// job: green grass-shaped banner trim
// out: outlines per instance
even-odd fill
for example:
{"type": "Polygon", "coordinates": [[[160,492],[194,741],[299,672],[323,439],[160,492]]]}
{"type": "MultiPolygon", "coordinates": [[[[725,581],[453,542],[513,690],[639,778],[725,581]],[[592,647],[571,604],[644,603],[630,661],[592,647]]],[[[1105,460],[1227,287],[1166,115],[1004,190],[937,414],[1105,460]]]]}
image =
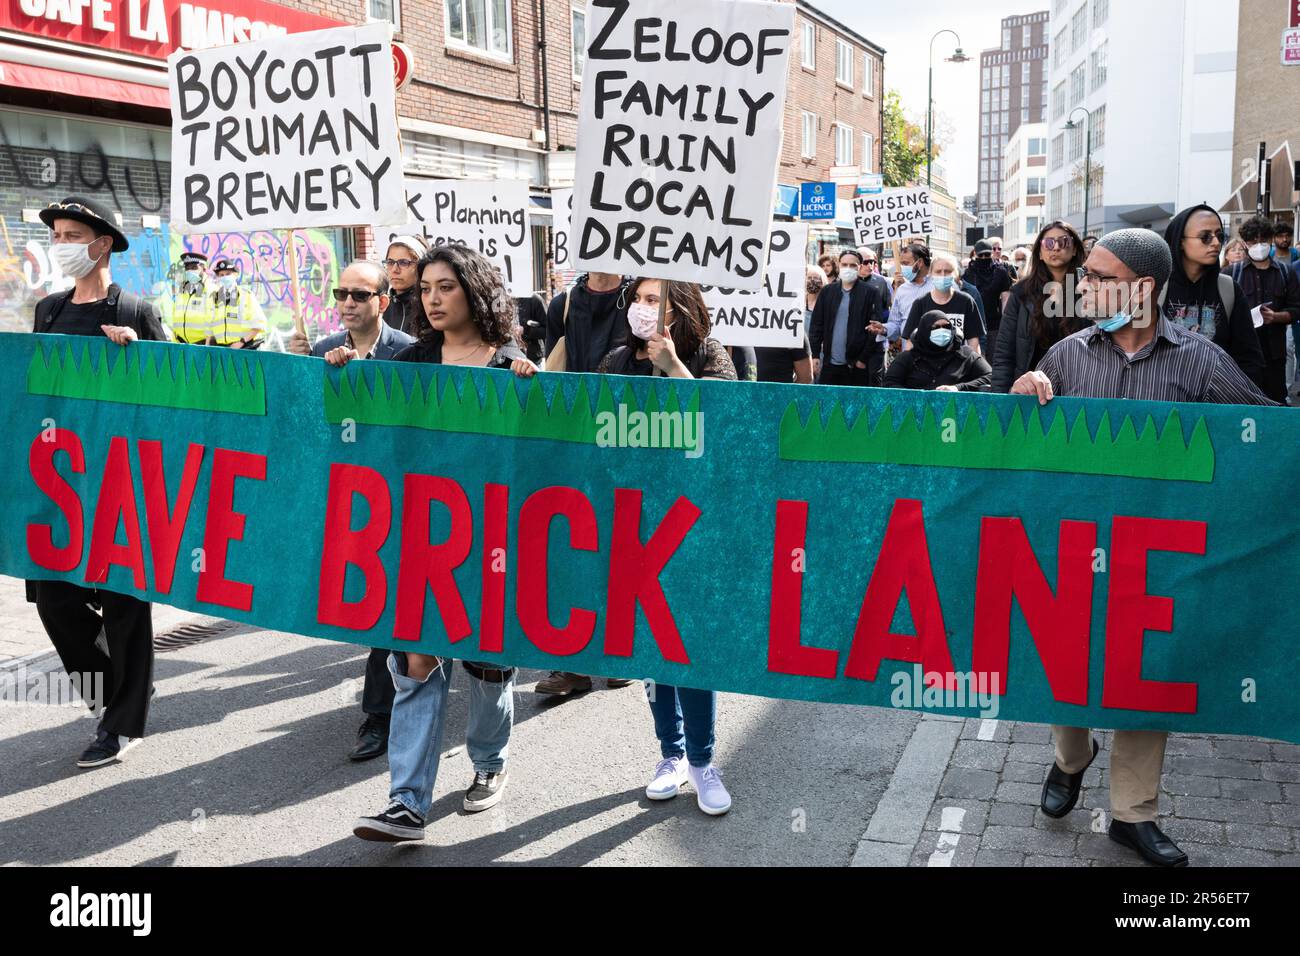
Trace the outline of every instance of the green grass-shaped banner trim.
{"type": "Polygon", "coordinates": [[[327,375],[324,384],[324,406],[326,421],[334,425],[350,420],[358,424],[414,427],[428,430],[551,440],[596,445],[602,412],[618,416],[621,404],[630,413],[697,413],[700,409],[700,390],[693,389],[685,409],[680,404],[677,387],[670,382],[664,406],[660,408],[657,388],[651,388],[643,406],[629,384],[623,385],[621,398],[616,400],[608,380],[603,378],[593,407],[586,379],[580,381],[572,402],[567,404],[557,383],[547,401],[540,377],[531,379],[522,400],[514,379],[490,373],[483,378],[484,391],[481,395],[469,377],[431,369],[416,369],[408,390],[396,368],[371,368],[367,372],[356,363],[339,372],[327,375]]]}
{"type": "Polygon", "coordinates": [[[788,406],[780,426],[780,458],[791,461],[865,463],[1019,471],[1032,471],[1207,482],[1214,478],[1215,454],[1204,417],[1200,417],[1186,442],[1178,409],[1172,410],[1159,432],[1152,417],[1148,415],[1139,434],[1131,417],[1125,416],[1114,434],[1108,412],[1103,412],[1093,435],[1084,410],[1067,426],[1065,413],[1057,410],[1045,430],[1037,405],[1026,421],[1018,404],[1005,427],[993,408],[982,426],[973,406],[960,421],[955,402],[949,402],[939,417],[928,407],[920,423],[910,408],[896,427],[888,409],[870,424],[864,411],[850,427],[840,404],[835,402],[824,425],[819,404],[804,423],[793,403],[788,406]]]}
{"type": "Polygon", "coordinates": [[[99,337],[86,337],[82,342],[38,343],[28,368],[27,393],[32,394],[142,405],[262,416],[266,414],[265,382],[258,362],[227,349],[137,342],[123,348],[99,337]]]}

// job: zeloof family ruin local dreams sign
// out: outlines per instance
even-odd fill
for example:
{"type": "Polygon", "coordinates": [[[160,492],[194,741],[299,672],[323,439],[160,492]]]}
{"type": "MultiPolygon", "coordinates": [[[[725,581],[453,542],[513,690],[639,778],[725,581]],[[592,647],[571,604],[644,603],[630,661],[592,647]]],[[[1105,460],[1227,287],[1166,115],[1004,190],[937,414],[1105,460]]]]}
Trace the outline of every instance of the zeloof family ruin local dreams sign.
{"type": "Polygon", "coordinates": [[[259,42],[192,52],[177,51],[167,58],[172,109],[172,227],[183,234],[263,229],[363,225],[404,220],[405,203],[392,74],[391,25],[379,23],[278,36],[259,42]]]}
{"type": "Polygon", "coordinates": [[[592,0],[588,8],[588,45],[583,74],[571,240],[579,269],[692,282],[751,291],[762,285],[781,137],[794,17],[794,5],[744,0],[667,0],[635,6],[627,0],[592,0]]]}

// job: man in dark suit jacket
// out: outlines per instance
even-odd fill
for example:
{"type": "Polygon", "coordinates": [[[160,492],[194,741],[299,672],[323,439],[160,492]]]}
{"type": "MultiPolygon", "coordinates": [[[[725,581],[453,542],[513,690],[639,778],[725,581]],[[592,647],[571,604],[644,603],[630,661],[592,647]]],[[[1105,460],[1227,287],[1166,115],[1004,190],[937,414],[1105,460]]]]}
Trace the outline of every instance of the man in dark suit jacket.
{"type": "Polygon", "coordinates": [[[821,385],[880,386],[883,371],[885,343],[878,338],[886,332],[880,320],[881,304],[879,292],[869,283],[859,280],[860,253],[846,249],[840,256],[840,282],[828,284],[820,294],[814,307],[809,333],[809,341],[821,385]]]}

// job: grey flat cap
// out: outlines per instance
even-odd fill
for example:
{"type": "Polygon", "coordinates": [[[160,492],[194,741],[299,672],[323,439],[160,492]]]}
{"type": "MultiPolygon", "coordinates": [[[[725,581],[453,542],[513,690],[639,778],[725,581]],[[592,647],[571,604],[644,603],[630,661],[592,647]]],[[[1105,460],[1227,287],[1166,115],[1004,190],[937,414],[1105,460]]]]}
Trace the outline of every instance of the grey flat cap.
{"type": "Polygon", "coordinates": [[[1141,278],[1154,277],[1158,289],[1163,288],[1170,278],[1173,268],[1172,256],[1168,244],[1163,237],[1151,230],[1138,228],[1127,228],[1108,233],[1097,242],[1097,246],[1110,252],[1141,278]]]}

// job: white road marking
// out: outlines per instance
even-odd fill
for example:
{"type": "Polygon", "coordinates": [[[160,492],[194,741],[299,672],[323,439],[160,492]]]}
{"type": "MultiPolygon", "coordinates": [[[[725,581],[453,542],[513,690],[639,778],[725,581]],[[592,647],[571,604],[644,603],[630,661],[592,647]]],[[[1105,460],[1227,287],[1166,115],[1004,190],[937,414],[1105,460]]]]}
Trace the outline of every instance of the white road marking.
{"type": "Polygon", "coordinates": [[[947,807],[941,811],[940,833],[936,848],[927,861],[927,867],[950,867],[955,856],[961,833],[961,828],[966,812],[965,808],[947,807]]]}
{"type": "Polygon", "coordinates": [[[994,740],[999,721],[995,719],[992,720],[986,719],[981,721],[977,734],[977,739],[981,741],[990,741],[994,740]]]}

